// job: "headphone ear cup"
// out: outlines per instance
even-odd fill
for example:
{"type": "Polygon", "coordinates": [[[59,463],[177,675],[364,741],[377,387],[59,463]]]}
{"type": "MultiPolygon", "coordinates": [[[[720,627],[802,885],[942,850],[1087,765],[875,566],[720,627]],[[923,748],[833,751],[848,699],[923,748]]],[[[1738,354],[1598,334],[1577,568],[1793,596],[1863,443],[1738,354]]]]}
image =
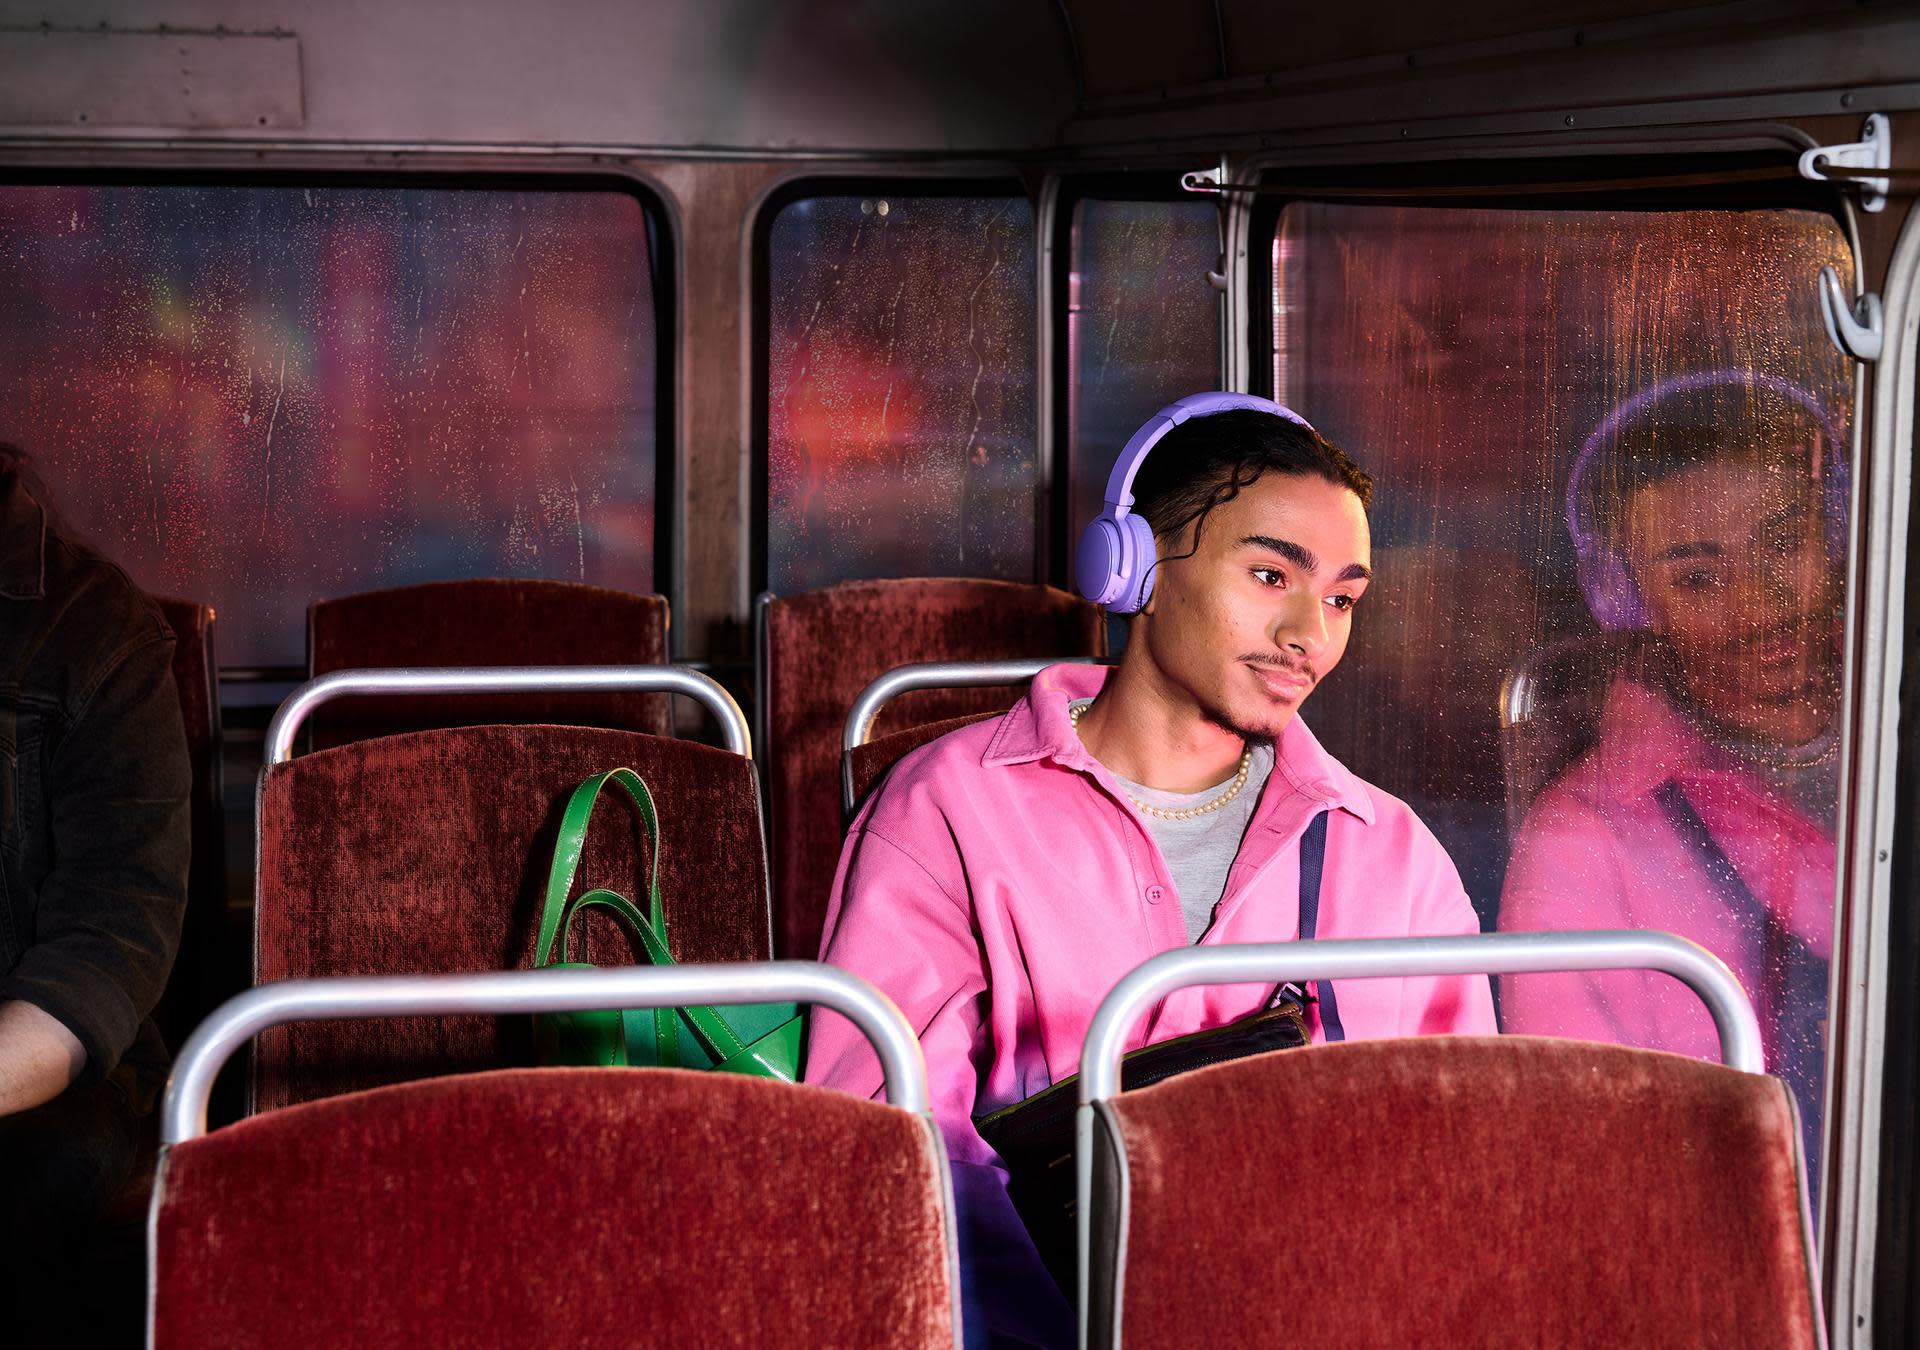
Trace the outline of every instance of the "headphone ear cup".
{"type": "Polygon", "coordinates": [[[1151,525],[1139,515],[1129,513],[1118,518],[1117,523],[1123,537],[1122,592],[1108,607],[1111,612],[1131,614],[1143,609],[1153,592],[1156,578],[1157,547],[1151,525]]]}
{"type": "Polygon", "coordinates": [[[1602,629],[1609,632],[1623,632],[1646,629],[1647,621],[1644,606],[1625,562],[1616,552],[1602,549],[1581,558],[1579,566],[1579,578],[1591,614],[1602,629]]]}
{"type": "Polygon", "coordinates": [[[1122,592],[1124,562],[1122,536],[1125,523],[1108,514],[1103,514],[1090,522],[1082,533],[1075,553],[1075,581],[1080,594],[1091,602],[1110,607],[1122,592]]]}

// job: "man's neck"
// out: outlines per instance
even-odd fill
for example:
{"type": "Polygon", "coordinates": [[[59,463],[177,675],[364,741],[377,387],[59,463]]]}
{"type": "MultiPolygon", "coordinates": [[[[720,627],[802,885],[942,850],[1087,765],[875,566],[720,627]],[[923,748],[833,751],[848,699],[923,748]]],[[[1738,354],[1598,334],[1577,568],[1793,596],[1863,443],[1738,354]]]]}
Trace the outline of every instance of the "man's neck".
{"type": "Polygon", "coordinates": [[[1246,747],[1245,739],[1210,720],[1190,693],[1174,685],[1132,644],[1094,703],[1081,717],[1078,731],[1088,751],[1117,776],[1147,787],[1175,793],[1201,792],[1232,776],[1246,747]]]}

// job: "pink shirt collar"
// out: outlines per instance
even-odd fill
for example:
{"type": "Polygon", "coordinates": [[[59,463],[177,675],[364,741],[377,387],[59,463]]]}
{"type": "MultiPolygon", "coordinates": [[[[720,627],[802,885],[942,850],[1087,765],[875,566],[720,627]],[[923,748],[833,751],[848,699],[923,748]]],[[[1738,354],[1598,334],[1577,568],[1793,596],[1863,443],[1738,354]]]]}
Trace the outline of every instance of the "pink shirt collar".
{"type": "MultiPolygon", "coordinates": [[[[1073,701],[1097,696],[1111,673],[1112,667],[1079,663],[1065,663],[1049,667],[1034,678],[1026,695],[1006,714],[981,759],[983,766],[1009,765],[1049,758],[1068,768],[1092,772],[1097,765],[1072,728],[1069,706],[1073,701]]],[[[1370,826],[1376,819],[1375,806],[1365,784],[1325,750],[1300,717],[1294,717],[1275,744],[1275,771],[1298,793],[1344,809],[1370,826]]]]}

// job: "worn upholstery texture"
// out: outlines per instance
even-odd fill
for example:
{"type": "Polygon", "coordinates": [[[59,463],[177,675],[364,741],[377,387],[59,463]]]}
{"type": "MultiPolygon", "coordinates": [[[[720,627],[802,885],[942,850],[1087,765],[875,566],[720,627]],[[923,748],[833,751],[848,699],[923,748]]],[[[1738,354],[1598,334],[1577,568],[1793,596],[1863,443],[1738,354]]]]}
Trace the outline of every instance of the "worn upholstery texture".
{"type": "Polygon", "coordinates": [[[1121,1329],[1127,1347],[1242,1345],[1618,1345],[1811,1346],[1817,1343],[1792,1106],[1781,1082],[1670,1054],[1563,1041],[1513,1037],[1403,1039],[1318,1047],[1211,1067],[1116,1099],[1112,1106],[1125,1142],[1131,1194],[1121,1329]]]}
{"type": "MultiPolygon", "coordinates": [[[[658,802],[663,840],[661,870],[671,950],[682,961],[763,961],[769,953],[765,855],[753,765],[740,755],[686,741],[581,727],[518,726],[435,730],[359,742],[295,759],[262,773],[256,941],[257,979],[387,973],[480,971],[531,966],[543,892],[562,808],[573,786],[590,774],[625,764],[646,779],[658,802]]],[[[532,1046],[528,1019],[447,1018],[311,1024],[273,1029],[256,1042],[256,1108],[400,1080],[526,1062],[532,1046]]],[[[600,884],[644,900],[639,816],[621,797],[609,793],[596,808],[575,892],[600,884]]],[[[588,957],[599,965],[629,964],[641,955],[617,921],[597,911],[586,920],[588,957]]]]}
{"type": "Polygon", "coordinates": [[[244,961],[226,931],[226,881],[221,728],[213,638],[215,613],[212,607],[185,599],[155,598],[176,638],[172,672],[179,692],[192,771],[190,827],[192,838],[187,907],[173,974],[153,1016],[167,1044],[176,1049],[207,1012],[246,984],[244,961]]]}
{"type": "MultiPolygon", "coordinates": [[[[808,958],[818,955],[825,908],[841,845],[840,768],[844,723],[853,702],[864,687],[889,669],[912,663],[1104,654],[1105,632],[1100,610],[1077,597],[1050,587],[989,580],[936,578],[852,582],[770,603],[767,613],[768,713],[767,722],[775,886],[775,947],[779,955],[808,958]]],[[[893,701],[882,712],[875,733],[1009,707],[1021,690],[1002,687],[919,691],[893,701]]]]}
{"type": "MultiPolygon", "coordinates": [[[[367,667],[628,664],[661,664],[667,661],[668,608],[665,599],[565,581],[484,578],[421,584],[316,602],[308,612],[309,675],[367,667]]],[[[382,735],[445,726],[516,723],[550,723],[610,727],[664,735],[672,734],[670,698],[663,694],[536,694],[532,695],[452,695],[436,698],[356,699],[318,710],[309,725],[314,748],[382,735]]]]}
{"type": "Polygon", "coordinates": [[[167,1162],[156,1234],[157,1347],[339,1345],[511,1347],[636,1346],[951,1346],[951,1299],[939,1168],[928,1124],[907,1112],[819,1088],[676,1070],[518,1069],[390,1087],[259,1116],[174,1148],[167,1162]]]}
{"type": "Polygon", "coordinates": [[[856,808],[860,805],[897,762],[911,752],[951,732],[998,714],[998,710],[972,714],[904,728],[861,744],[846,754],[850,766],[856,808]]]}

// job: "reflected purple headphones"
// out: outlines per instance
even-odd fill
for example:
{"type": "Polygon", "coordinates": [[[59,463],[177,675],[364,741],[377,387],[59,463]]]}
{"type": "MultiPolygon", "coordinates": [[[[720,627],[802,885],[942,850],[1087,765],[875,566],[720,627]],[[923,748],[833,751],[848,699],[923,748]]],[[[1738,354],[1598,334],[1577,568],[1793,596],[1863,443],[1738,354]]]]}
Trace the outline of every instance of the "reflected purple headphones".
{"type": "Polygon", "coordinates": [[[1618,633],[1647,627],[1645,608],[1624,556],[1608,544],[1592,509],[1585,480],[1611,440],[1623,425],[1653,404],[1677,394],[1723,386],[1742,386],[1767,390],[1798,404],[1816,420],[1828,439],[1829,449],[1822,466],[1824,511],[1829,550],[1843,550],[1850,491],[1843,437],[1829,413],[1810,391],[1785,378],[1751,370],[1734,368],[1690,372],[1655,384],[1622,402],[1596,427],[1576,453],[1565,494],[1567,526],[1576,551],[1579,583],[1590,611],[1602,630],[1618,633]]]}
{"type": "Polygon", "coordinates": [[[1174,428],[1191,419],[1229,411],[1255,411],[1279,417],[1312,431],[1311,424],[1291,410],[1266,398],[1230,392],[1207,392],[1184,397],[1160,410],[1134,433],[1116,459],[1106,490],[1104,512],[1089,524],[1080,536],[1075,559],[1076,582],[1081,595],[1112,613],[1131,614],[1143,608],[1153,593],[1156,550],[1152,526],[1133,512],[1132,484],[1140,467],[1153,447],[1174,428]]]}

